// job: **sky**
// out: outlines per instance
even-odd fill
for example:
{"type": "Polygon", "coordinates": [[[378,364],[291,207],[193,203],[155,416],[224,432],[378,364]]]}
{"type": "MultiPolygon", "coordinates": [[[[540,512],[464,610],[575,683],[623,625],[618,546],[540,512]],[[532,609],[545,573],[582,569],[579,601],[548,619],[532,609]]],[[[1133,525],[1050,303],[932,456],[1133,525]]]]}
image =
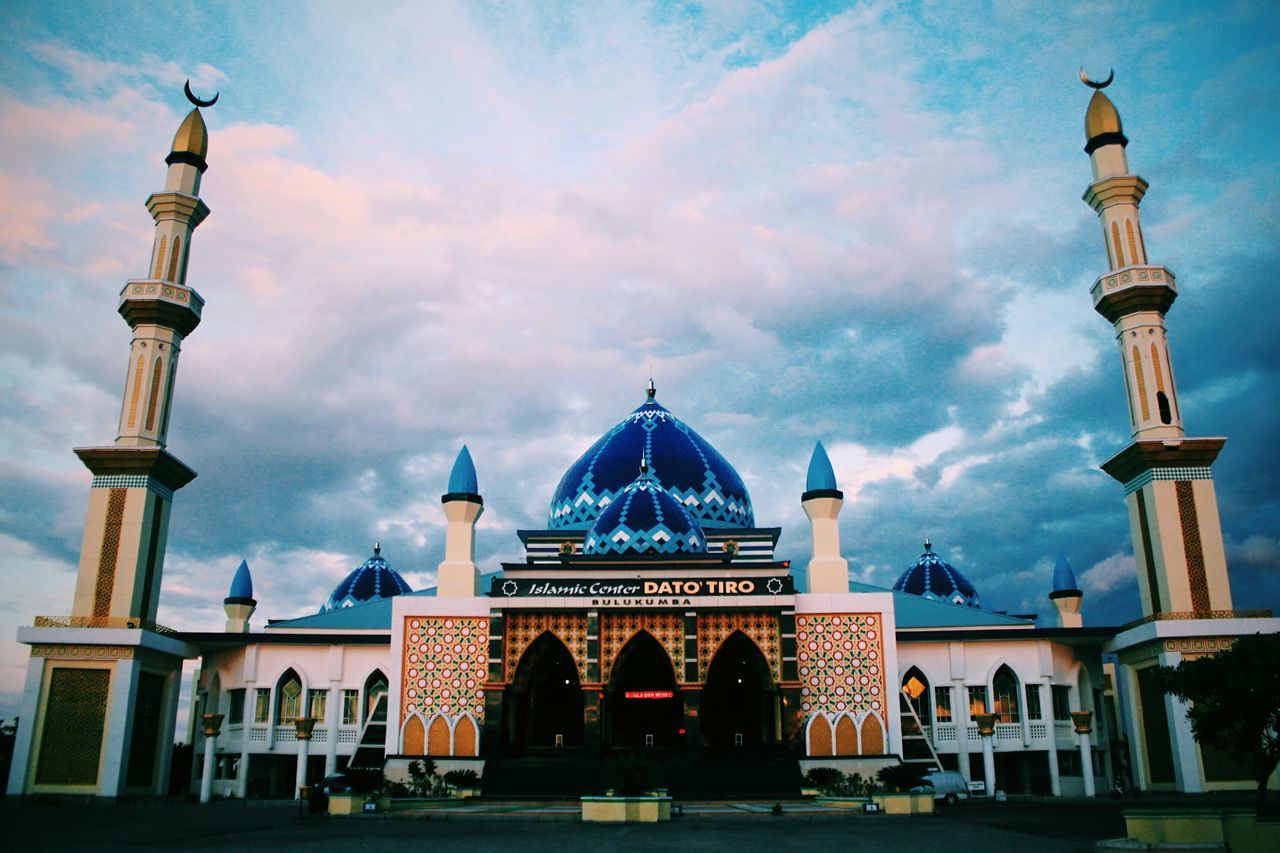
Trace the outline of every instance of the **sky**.
{"type": "Polygon", "coordinates": [[[1088,288],[1107,267],[1099,225],[1080,197],[1090,179],[1078,69],[1117,79],[1108,91],[1123,117],[1131,168],[1151,182],[1141,210],[1149,255],[1176,272],[1181,293],[1167,320],[1187,434],[1230,437],[1214,471],[1236,607],[1280,607],[1280,448],[1272,419],[1280,391],[1280,300],[1276,300],[1280,114],[1280,11],[1273,3],[553,3],[256,4],[9,2],[0,14],[0,715],[16,715],[27,658],[16,628],[70,610],[90,477],[70,449],[113,442],[131,333],[114,309],[124,282],[145,276],[154,231],[143,201],[164,186],[164,154],[186,110],[182,82],[220,101],[204,113],[211,135],[202,195],[213,212],[193,237],[188,281],[207,301],[201,326],[183,343],[168,448],[200,475],[175,498],[158,621],[179,629],[221,630],[223,598],[240,559],[249,561],[259,605],[254,622],[313,613],[340,579],[369,555],[375,540],[414,589],[432,586],[443,549],[442,493],[459,447],[471,448],[486,506],[476,541],[482,571],[521,554],[515,529],[543,527],[554,486],[574,458],[642,401],[651,369],[660,401],[715,445],[747,482],[759,524],[784,528],[778,555],[804,566],[810,540],[799,498],[814,441],[825,443],[846,496],[840,532],[852,579],[889,586],[919,555],[926,535],[997,610],[1046,613],[1053,562],[1064,553],[1085,590],[1085,624],[1118,625],[1141,615],[1122,488],[1097,467],[1129,442],[1125,397],[1110,325],[1092,311],[1088,288]]]}

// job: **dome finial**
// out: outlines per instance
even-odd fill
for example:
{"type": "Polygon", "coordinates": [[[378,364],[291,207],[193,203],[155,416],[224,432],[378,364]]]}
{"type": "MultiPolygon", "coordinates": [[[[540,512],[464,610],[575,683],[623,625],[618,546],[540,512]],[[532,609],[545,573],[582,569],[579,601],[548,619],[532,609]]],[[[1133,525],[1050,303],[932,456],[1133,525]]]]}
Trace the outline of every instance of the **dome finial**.
{"type": "Polygon", "coordinates": [[[641,475],[648,475],[648,468],[647,455],[642,452],[640,464],[640,471],[641,475]]]}
{"type": "Polygon", "coordinates": [[[656,386],[653,377],[651,367],[650,372],[650,376],[647,388],[647,397],[650,401],[656,398],[656,386]]]}
{"type": "Polygon", "coordinates": [[[1114,81],[1114,69],[1110,69],[1109,74],[1105,80],[1099,82],[1091,80],[1086,74],[1081,66],[1079,70],[1079,75],[1082,82],[1085,85],[1096,90],[1100,90],[1109,86],[1114,81]]]}
{"type": "Polygon", "coordinates": [[[374,556],[379,556],[381,549],[380,545],[380,541],[376,540],[373,551],[374,551],[374,556]]]}

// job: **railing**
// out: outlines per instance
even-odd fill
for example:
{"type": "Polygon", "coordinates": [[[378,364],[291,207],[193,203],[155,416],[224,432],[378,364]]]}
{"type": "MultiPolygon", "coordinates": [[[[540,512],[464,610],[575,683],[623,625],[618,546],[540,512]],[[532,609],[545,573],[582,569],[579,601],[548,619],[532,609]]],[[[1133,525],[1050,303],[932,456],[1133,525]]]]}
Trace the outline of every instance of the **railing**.
{"type": "Polygon", "coordinates": [[[1022,737],[1021,725],[1017,723],[1001,723],[995,725],[995,732],[994,736],[997,741],[1021,741],[1022,737]]]}
{"type": "Polygon", "coordinates": [[[937,743],[951,743],[957,741],[957,727],[953,724],[940,724],[935,727],[935,738],[937,743]]]}
{"type": "Polygon", "coordinates": [[[1123,626],[1121,630],[1127,630],[1141,625],[1159,621],[1178,621],[1212,619],[1239,619],[1270,618],[1274,615],[1270,609],[1248,609],[1244,610],[1226,610],[1174,611],[1154,613],[1128,623],[1123,626]]]}
{"type": "Polygon", "coordinates": [[[338,733],[338,744],[353,744],[357,743],[358,735],[358,727],[341,727],[338,733]]]}
{"type": "Polygon", "coordinates": [[[287,725],[277,725],[275,728],[275,742],[296,742],[296,727],[291,723],[287,725]]]}
{"type": "Polygon", "coordinates": [[[167,634],[177,633],[174,629],[137,617],[60,616],[35,616],[33,628],[99,628],[148,630],[156,633],[167,634]]]}
{"type": "Polygon", "coordinates": [[[1043,739],[1048,737],[1048,726],[1044,723],[1031,723],[1029,726],[1029,736],[1033,739],[1043,739]]]}
{"type": "Polygon", "coordinates": [[[264,743],[268,742],[268,737],[269,729],[265,726],[256,726],[250,729],[250,735],[249,739],[251,743],[264,743]]]}

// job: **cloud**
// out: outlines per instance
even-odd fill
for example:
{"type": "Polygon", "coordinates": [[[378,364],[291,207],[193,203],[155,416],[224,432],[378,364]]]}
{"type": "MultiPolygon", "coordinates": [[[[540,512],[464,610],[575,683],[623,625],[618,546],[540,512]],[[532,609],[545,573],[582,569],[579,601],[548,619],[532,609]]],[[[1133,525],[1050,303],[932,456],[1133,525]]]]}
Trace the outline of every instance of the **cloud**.
{"type": "Polygon", "coordinates": [[[1113,554],[1092,566],[1079,575],[1079,582],[1085,592],[1101,596],[1106,595],[1119,588],[1136,584],[1136,568],[1134,558],[1131,554],[1113,554]]]}

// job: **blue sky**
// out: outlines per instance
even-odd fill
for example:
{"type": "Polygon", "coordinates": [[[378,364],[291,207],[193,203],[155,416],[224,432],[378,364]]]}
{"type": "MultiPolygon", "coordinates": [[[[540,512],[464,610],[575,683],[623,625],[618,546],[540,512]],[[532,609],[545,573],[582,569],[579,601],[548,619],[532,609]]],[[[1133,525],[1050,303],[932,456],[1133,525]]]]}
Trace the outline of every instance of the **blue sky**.
{"type": "MultiPolygon", "coordinates": [[[[1274,3],[380,4],[357,13],[342,4],[7,4],[0,13],[0,383],[0,584],[0,635],[70,607],[89,478],[69,448],[112,441],[130,333],[113,309],[120,286],[145,272],[152,226],[141,202],[163,184],[163,154],[185,110],[182,81],[222,98],[206,115],[212,138],[202,195],[214,212],[195,237],[188,281],[208,300],[203,324],[184,345],[169,448],[201,474],[176,501],[159,620],[180,628],[218,629],[226,586],[242,556],[254,570],[262,619],[312,612],[376,539],[414,587],[430,586],[443,548],[439,498],[459,445],[470,445],[487,505],[477,545],[486,570],[519,553],[514,528],[540,526],[559,475],[589,444],[642,400],[651,360],[661,401],[712,441],[744,476],[761,524],[783,526],[782,556],[804,563],[809,541],[799,498],[813,441],[826,443],[847,496],[841,534],[855,579],[889,585],[917,555],[926,534],[997,609],[1044,612],[1054,556],[1065,552],[1084,585],[1086,622],[1115,625],[1139,614],[1122,491],[1096,467],[1128,442],[1123,386],[1108,324],[1092,312],[1087,289],[1106,264],[1094,215],[1079,199],[1089,180],[1078,68],[1117,75],[1110,92],[1125,122],[1131,166],[1152,183],[1142,210],[1150,256],[1177,272],[1181,294],[1167,322],[1188,434],[1231,437],[1215,471],[1236,605],[1280,607],[1280,507],[1272,407],[1280,395],[1276,297],[1280,35],[1274,3]]],[[[0,716],[16,712],[25,649],[0,637],[0,716]]]]}

